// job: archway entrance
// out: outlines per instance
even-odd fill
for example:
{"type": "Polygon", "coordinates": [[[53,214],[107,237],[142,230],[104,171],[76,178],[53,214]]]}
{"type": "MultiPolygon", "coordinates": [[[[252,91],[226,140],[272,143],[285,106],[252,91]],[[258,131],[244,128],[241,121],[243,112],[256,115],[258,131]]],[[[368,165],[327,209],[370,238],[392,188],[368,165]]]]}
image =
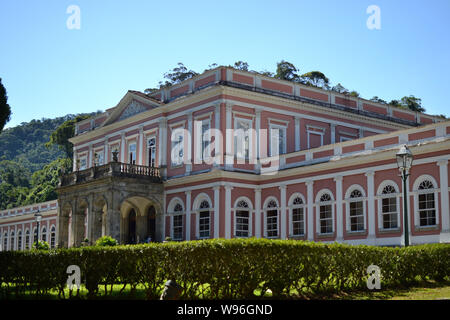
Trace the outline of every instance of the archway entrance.
{"type": "Polygon", "coordinates": [[[131,209],[130,213],[129,214],[129,219],[128,238],[128,243],[130,244],[134,244],[137,242],[136,239],[136,213],[134,209],[131,209]]]}
{"type": "Polygon", "coordinates": [[[156,211],[153,205],[148,208],[147,217],[147,228],[148,240],[153,242],[156,238],[156,211]]]}

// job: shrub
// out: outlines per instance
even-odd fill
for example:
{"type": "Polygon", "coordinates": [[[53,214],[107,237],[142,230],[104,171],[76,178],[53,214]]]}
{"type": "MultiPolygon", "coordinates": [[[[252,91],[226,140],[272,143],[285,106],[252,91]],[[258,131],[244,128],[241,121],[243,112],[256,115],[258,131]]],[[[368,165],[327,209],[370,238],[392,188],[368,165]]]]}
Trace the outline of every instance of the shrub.
{"type": "Polygon", "coordinates": [[[41,240],[34,242],[32,247],[33,249],[42,250],[49,250],[49,244],[45,241],[39,241],[41,240]]]}
{"type": "MultiPolygon", "coordinates": [[[[66,268],[70,265],[78,265],[81,270],[81,278],[89,292],[88,296],[93,297],[101,291],[111,295],[113,285],[119,284],[133,288],[142,285],[148,299],[157,299],[166,280],[174,280],[183,287],[182,299],[256,299],[255,292],[265,293],[270,290],[274,297],[293,297],[303,293],[360,289],[366,287],[367,267],[372,264],[381,267],[381,288],[409,285],[419,280],[450,281],[450,244],[435,244],[395,248],[340,244],[328,244],[291,240],[245,239],[216,239],[200,241],[155,243],[128,246],[111,246],[107,245],[44,251],[40,250],[0,252],[0,287],[13,286],[18,294],[29,287],[37,293],[55,289],[62,295],[67,278],[66,268]]],[[[99,243],[115,243],[114,238],[107,241],[104,237],[99,243]]]]}
{"type": "Polygon", "coordinates": [[[109,236],[104,236],[96,240],[96,246],[116,246],[117,244],[117,240],[109,236]]]}

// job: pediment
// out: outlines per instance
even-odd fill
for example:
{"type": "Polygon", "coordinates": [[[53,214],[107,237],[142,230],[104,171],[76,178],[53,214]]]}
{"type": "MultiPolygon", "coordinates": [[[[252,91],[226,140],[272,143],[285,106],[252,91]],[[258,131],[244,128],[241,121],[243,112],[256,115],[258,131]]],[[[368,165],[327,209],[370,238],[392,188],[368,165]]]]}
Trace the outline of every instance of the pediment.
{"type": "Polygon", "coordinates": [[[105,126],[116,122],[121,121],[136,115],[143,112],[147,111],[159,106],[158,103],[152,100],[143,98],[142,96],[129,91],[116,107],[112,109],[109,117],[105,121],[102,126],[105,126]]]}
{"type": "Polygon", "coordinates": [[[124,109],[116,121],[120,121],[135,115],[139,113],[144,112],[151,109],[151,107],[145,105],[135,100],[132,100],[124,109]]]}

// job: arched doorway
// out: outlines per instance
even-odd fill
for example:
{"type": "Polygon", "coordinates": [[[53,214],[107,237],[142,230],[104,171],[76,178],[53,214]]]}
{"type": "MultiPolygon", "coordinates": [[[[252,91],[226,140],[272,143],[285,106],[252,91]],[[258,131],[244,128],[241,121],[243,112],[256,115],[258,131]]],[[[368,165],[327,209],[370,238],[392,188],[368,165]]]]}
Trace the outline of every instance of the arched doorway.
{"type": "Polygon", "coordinates": [[[154,206],[153,205],[149,207],[147,213],[147,229],[148,237],[147,239],[152,242],[154,242],[156,239],[156,211],[154,206]]]}
{"type": "Polygon", "coordinates": [[[137,240],[136,239],[136,213],[134,209],[132,208],[130,211],[129,216],[129,220],[128,218],[129,223],[128,230],[128,243],[131,244],[136,244],[137,240]]]}

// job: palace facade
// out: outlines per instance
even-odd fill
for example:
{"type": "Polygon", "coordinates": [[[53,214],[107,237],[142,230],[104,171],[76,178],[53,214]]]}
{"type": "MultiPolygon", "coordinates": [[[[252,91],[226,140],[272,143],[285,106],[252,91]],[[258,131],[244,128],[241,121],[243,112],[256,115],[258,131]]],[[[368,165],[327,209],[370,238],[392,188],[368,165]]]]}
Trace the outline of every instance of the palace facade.
{"type": "Polygon", "coordinates": [[[74,172],[61,177],[58,193],[58,201],[0,212],[0,241],[5,249],[21,249],[29,246],[35,225],[32,213],[46,205],[49,209],[41,224],[40,237],[44,235],[62,247],[79,246],[86,237],[91,243],[103,235],[110,235],[122,243],[161,241],[169,237],[174,240],[193,240],[211,238],[258,237],[379,245],[402,245],[405,227],[403,217],[403,184],[397,167],[396,153],[405,144],[415,156],[407,183],[408,228],[412,244],[450,241],[449,185],[450,121],[437,117],[338,93],[225,67],[218,67],[188,80],[150,94],[129,90],[116,107],[76,124],[76,135],[70,140],[74,145],[74,172]]]}

